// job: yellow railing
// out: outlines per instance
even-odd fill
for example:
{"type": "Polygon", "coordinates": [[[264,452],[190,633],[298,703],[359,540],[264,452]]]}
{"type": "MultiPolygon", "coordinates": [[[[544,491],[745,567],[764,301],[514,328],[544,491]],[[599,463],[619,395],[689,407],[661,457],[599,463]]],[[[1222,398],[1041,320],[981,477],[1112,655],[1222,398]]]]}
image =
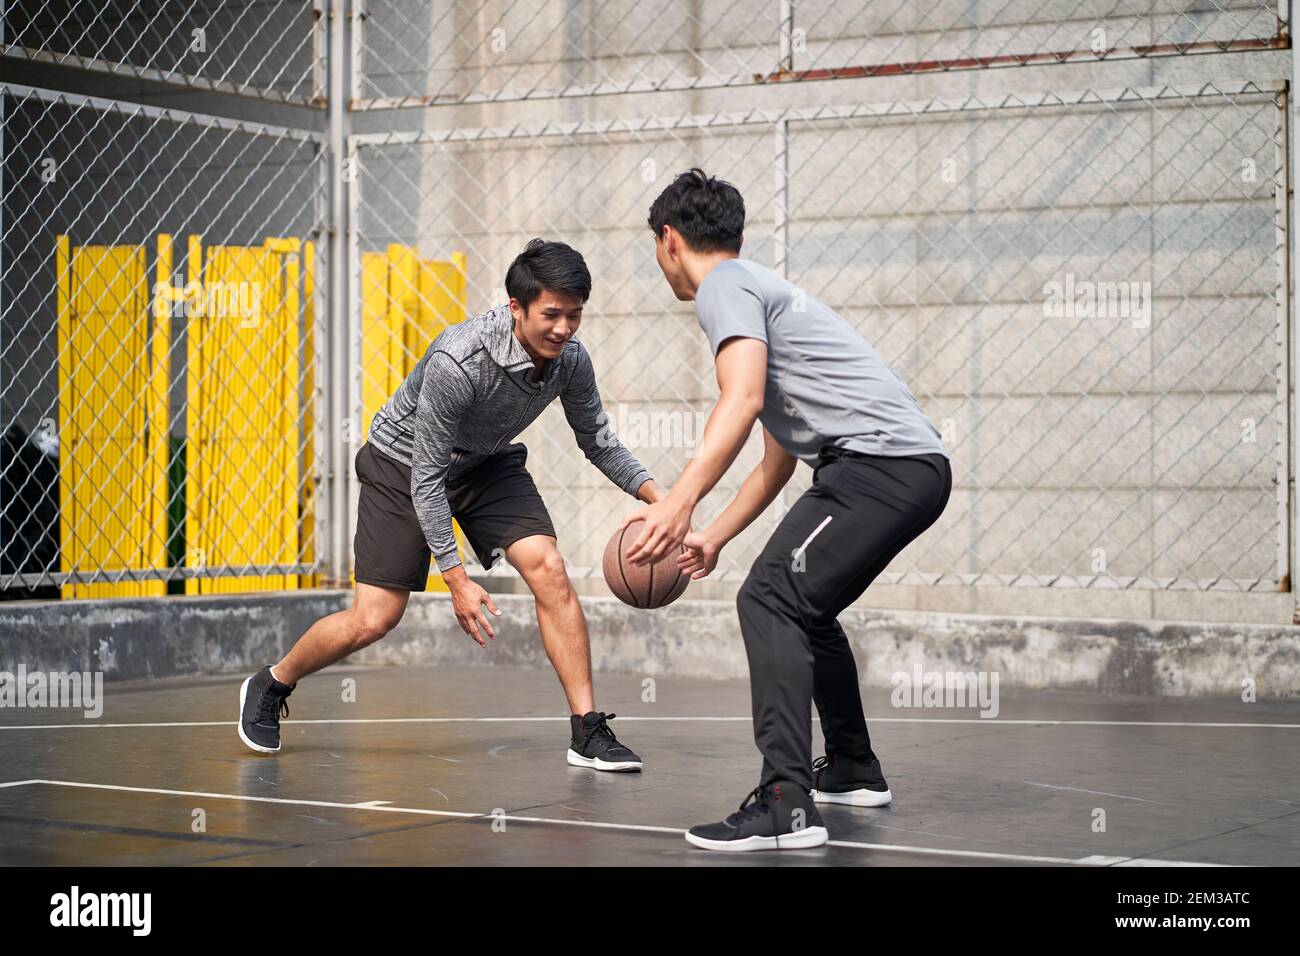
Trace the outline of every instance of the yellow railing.
{"type": "MultiPolygon", "coordinates": [[[[67,235],[56,239],[60,463],[60,542],[62,572],[161,569],[166,567],[169,349],[171,330],[168,310],[151,309],[144,246],[71,246],[67,235]]],[[[163,580],[123,580],[116,582],[67,584],[61,591],[65,598],[93,598],[156,595],[166,593],[163,580]]],[[[171,237],[157,236],[158,276],[170,274],[171,237]]]]}
{"type": "MultiPolygon", "coordinates": [[[[312,481],[302,482],[301,476],[313,474],[310,410],[313,400],[301,370],[314,364],[310,322],[304,323],[302,295],[315,283],[310,273],[304,283],[302,259],[314,263],[313,245],[294,239],[268,239],[260,246],[202,246],[199,236],[189,238],[187,295],[200,301],[187,311],[187,434],[186,565],[198,569],[215,566],[231,568],[297,564],[308,559],[303,537],[314,524],[311,514],[312,481]]],[[[295,588],[312,582],[294,574],[187,577],[187,594],[223,593],[295,588]]]]}
{"type": "MultiPolygon", "coordinates": [[[[362,388],[363,434],[368,434],[373,416],[420,360],[431,342],[447,327],[467,318],[466,260],[463,253],[453,253],[449,261],[422,259],[412,247],[392,244],[383,252],[363,252],[361,258],[362,388]]],[[[426,586],[431,590],[447,589],[440,575],[432,573],[426,586]]],[[[463,538],[458,527],[455,532],[463,550],[463,538]]]]}
{"type": "MultiPolygon", "coordinates": [[[[173,237],[157,236],[155,282],[149,286],[145,246],[72,246],[65,235],[57,239],[61,541],[63,572],[135,570],[160,574],[160,578],[64,586],[64,597],[117,597],[165,594],[168,559],[168,481],[172,318],[183,305],[185,350],[185,461],[183,531],[188,595],[309,587],[320,583],[316,574],[258,573],[269,566],[311,565],[316,561],[315,250],[312,242],[271,237],[258,246],[204,245],[197,235],[187,239],[185,285],[173,286],[173,237]],[[206,576],[204,570],[219,567],[228,573],[206,576]]],[[[468,316],[465,256],[455,252],[447,262],[421,258],[414,248],[392,244],[383,252],[363,252],[361,297],[363,429],[414,367],[438,333],[468,316]]],[[[432,590],[446,587],[435,572],[428,581],[432,590]]]]}

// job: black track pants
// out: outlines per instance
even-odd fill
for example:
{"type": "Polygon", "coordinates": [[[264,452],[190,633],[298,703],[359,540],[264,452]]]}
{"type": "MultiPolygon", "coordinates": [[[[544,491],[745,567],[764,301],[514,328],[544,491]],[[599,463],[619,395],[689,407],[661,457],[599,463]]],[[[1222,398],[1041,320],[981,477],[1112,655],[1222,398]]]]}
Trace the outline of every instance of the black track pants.
{"type": "Polygon", "coordinates": [[[751,569],[737,596],[739,619],[749,663],[755,740],[764,760],[761,784],[787,780],[811,789],[811,700],[817,707],[828,752],[862,756],[872,751],[859,691],[857,667],[845,634],[835,618],[863,593],[890,561],[937,519],[948,502],[952,475],[947,459],[937,454],[910,457],[848,456],[833,448],[815,470],[813,483],[787,513],[751,569]]]}

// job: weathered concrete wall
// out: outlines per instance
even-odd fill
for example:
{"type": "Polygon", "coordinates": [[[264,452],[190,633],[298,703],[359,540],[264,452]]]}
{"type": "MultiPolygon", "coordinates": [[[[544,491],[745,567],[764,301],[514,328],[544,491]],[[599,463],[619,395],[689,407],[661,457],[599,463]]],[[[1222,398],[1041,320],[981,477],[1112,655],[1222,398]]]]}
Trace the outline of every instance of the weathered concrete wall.
{"type": "MultiPolygon", "coordinates": [[[[1300,627],[1013,618],[852,608],[840,617],[857,656],[863,683],[886,687],[895,672],[983,671],[997,674],[1002,687],[1070,689],[1157,696],[1240,695],[1245,679],[1254,681],[1259,699],[1300,696],[1300,627]]],[[[245,671],[275,660],[315,618],[346,606],[347,591],[101,602],[17,603],[0,607],[0,670],[14,670],[20,661],[31,671],[102,669],[110,679],[245,671]]],[[[594,670],[646,675],[732,678],[748,676],[733,604],[725,601],[682,601],[659,612],[637,611],[607,597],[583,599],[591,628],[594,670]]],[[[482,650],[457,627],[444,595],[418,595],[397,631],[352,658],[353,662],[395,666],[443,663],[548,667],[529,596],[498,595],[502,617],[494,622],[499,637],[482,650]]]]}
{"type": "MultiPolygon", "coordinates": [[[[1276,104],[1263,96],[992,109],[791,124],[788,271],[793,281],[835,307],[894,364],[935,422],[944,423],[954,460],[955,487],[946,516],[890,568],[927,574],[1151,577],[1256,582],[1220,592],[1152,587],[1094,590],[1018,587],[981,594],[968,587],[893,588],[885,603],[929,610],[1286,623],[1294,604],[1268,587],[1279,576],[1278,466],[1283,416],[1277,390],[1276,104]],[[1150,323],[1106,317],[1045,318],[1043,286],[1068,274],[1085,281],[1150,283],[1150,323]]],[[[368,242],[414,241],[428,256],[467,251],[472,311],[492,305],[511,257],[533,234],[562,238],[586,253],[596,282],[582,331],[620,435],[657,477],[670,482],[687,462],[689,443],[664,443],[621,417],[706,412],[715,394],[711,358],[686,304],[674,302],[655,266],[644,220],[648,204],[674,173],[696,162],[740,185],[749,206],[745,255],[772,264],[774,138],[769,126],[687,128],[366,148],[360,184],[362,232],[368,242]],[[385,188],[413,163],[421,170],[418,203],[408,209],[385,188]]],[[[628,16],[622,8],[556,2],[419,5],[387,0],[372,5],[366,69],[375,71],[371,94],[436,93],[451,99],[476,92],[769,70],[775,42],[775,3],[680,2],[628,16]],[[452,24],[451,40],[426,48],[383,23],[400,23],[405,10],[414,34],[452,24]]],[[[1082,11],[1064,1],[1034,10],[960,3],[882,12],[826,2],[799,4],[795,22],[809,31],[796,68],[1088,47],[1099,24],[1111,47],[1271,33],[1271,11],[1245,1],[1212,11],[1082,11]]],[[[556,122],[928,100],[934,78],[906,77],[869,83],[794,83],[729,91],[688,90],[441,107],[412,120],[430,128],[511,128],[556,122]]],[[[594,567],[611,525],[629,502],[578,457],[561,413],[552,408],[522,438],[572,566],[594,567]]],[[[940,94],[994,105],[1007,95],[1158,85],[1174,70],[1183,86],[1257,75],[1188,56],[1151,61],[1148,75],[1121,74],[1122,68],[962,72],[940,94]]],[[[719,511],[760,452],[757,435],[696,516],[701,525],[719,511]]],[[[742,574],[770,526],[765,518],[728,548],[723,564],[742,574]]],[[[356,114],[368,131],[419,113],[356,114]]]]}
{"type": "Polygon", "coordinates": [[[181,597],[111,601],[16,602],[0,605],[0,670],[13,671],[20,661],[30,671],[103,670],[108,679],[128,679],[235,671],[248,668],[252,662],[273,662],[315,619],[346,606],[345,592],[322,591],[208,598],[181,597]]]}

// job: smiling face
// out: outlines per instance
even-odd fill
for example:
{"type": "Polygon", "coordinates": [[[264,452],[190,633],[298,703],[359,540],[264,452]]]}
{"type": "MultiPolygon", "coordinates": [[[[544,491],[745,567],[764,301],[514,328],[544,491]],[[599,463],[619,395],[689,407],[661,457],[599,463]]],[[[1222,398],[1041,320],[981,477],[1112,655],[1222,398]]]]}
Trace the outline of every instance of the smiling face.
{"type": "Polygon", "coordinates": [[[515,334],[528,353],[536,360],[548,360],[557,358],[570,338],[576,333],[581,321],[584,303],[578,296],[543,288],[538,297],[525,310],[516,299],[511,299],[510,306],[515,322],[515,334]]]}

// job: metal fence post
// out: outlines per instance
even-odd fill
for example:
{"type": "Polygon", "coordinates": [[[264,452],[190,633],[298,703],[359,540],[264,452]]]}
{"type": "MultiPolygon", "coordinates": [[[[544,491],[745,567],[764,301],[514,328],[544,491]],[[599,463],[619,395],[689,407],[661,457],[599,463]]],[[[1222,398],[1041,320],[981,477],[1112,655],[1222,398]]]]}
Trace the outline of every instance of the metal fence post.
{"type": "Polygon", "coordinates": [[[349,264],[348,245],[347,194],[350,190],[351,171],[347,167],[347,87],[346,72],[349,46],[346,36],[349,26],[347,0],[333,0],[330,4],[328,102],[330,203],[329,303],[328,308],[330,389],[327,404],[327,431],[330,454],[329,510],[330,516],[330,579],[337,586],[347,577],[347,503],[350,490],[350,471],[348,427],[344,420],[351,414],[347,398],[348,366],[349,264]]]}

